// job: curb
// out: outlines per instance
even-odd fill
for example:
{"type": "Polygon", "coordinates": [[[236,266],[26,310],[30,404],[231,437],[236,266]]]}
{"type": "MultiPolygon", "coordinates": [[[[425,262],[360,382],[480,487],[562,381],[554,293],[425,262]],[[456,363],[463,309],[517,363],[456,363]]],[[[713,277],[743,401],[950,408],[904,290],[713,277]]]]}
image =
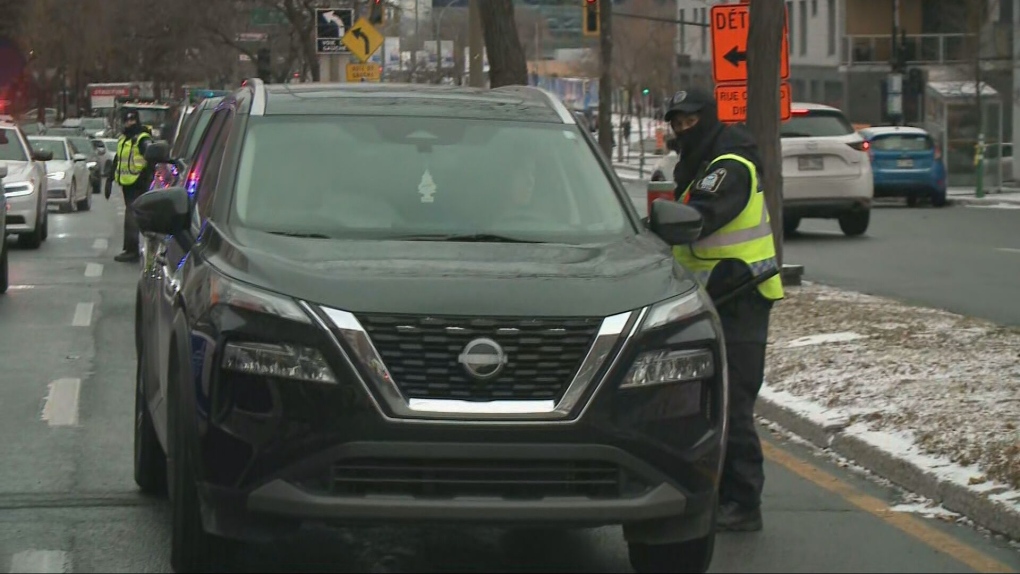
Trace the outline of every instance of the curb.
{"type": "Polygon", "coordinates": [[[961,485],[942,479],[910,462],[883,451],[857,437],[844,434],[842,426],[824,426],[773,401],[760,396],[756,406],[756,415],[779,425],[822,449],[828,449],[907,490],[933,500],[948,510],[959,513],[980,526],[1015,540],[1020,538],[1020,513],[1004,504],[993,501],[961,485]]]}
{"type": "Polygon", "coordinates": [[[948,205],[998,205],[1002,204],[1015,205],[1020,205],[1020,198],[997,198],[994,194],[983,198],[969,197],[956,197],[950,196],[948,199],[948,205]]]}

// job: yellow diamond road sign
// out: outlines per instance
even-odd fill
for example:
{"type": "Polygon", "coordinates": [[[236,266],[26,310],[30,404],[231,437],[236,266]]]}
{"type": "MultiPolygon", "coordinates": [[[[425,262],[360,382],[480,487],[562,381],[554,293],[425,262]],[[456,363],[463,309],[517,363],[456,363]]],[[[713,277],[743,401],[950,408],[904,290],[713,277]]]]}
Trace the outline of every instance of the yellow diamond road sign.
{"type": "Polygon", "coordinates": [[[383,36],[378,31],[366,18],[362,17],[346,32],[342,39],[343,44],[349,49],[351,53],[357,57],[363,62],[367,61],[379,48],[384,41],[383,36]]]}

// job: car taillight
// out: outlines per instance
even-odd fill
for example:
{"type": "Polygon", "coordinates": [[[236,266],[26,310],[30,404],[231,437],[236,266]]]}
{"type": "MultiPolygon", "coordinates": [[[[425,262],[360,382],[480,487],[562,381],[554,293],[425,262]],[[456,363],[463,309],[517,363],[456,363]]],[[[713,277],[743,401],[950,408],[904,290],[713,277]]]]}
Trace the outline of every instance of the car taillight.
{"type": "Polygon", "coordinates": [[[848,145],[854,149],[864,152],[868,152],[871,148],[870,142],[866,141],[860,141],[858,142],[850,142],[846,145],[848,145]]]}
{"type": "Polygon", "coordinates": [[[934,151],[934,159],[936,160],[940,160],[942,156],[941,150],[939,146],[935,146],[934,151]]]}
{"type": "Polygon", "coordinates": [[[791,115],[800,116],[804,116],[809,114],[809,110],[803,109],[792,109],[791,111],[791,115]]]}

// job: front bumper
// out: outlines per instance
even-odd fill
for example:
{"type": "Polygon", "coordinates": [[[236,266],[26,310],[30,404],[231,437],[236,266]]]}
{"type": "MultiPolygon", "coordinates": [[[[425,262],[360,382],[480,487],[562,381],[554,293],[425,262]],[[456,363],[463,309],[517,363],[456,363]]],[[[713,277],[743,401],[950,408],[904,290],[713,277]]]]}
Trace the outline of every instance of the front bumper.
{"type": "MultiPolygon", "coordinates": [[[[210,390],[208,396],[197,395],[197,411],[208,413],[195,430],[199,480],[206,530],[232,538],[264,541],[289,532],[310,521],[338,525],[388,523],[393,521],[582,527],[622,525],[629,540],[643,542],[679,542],[703,536],[710,530],[722,461],[725,430],[725,360],[719,345],[721,329],[715,314],[710,310],[692,320],[633,337],[639,321],[636,317],[606,357],[572,409],[557,420],[534,418],[483,420],[466,415],[425,418],[398,413],[379,385],[373,383],[356,350],[326,332],[306,333],[303,343],[323,348],[331,344],[342,347],[327,358],[342,384],[328,385],[224,374],[209,366],[217,364],[223,333],[193,335],[197,387],[210,390]],[[616,388],[638,354],[647,348],[688,346],[712,349],[718,368],[710,380],[624,390],[616,388]]],[[[245,324],[239,310],[214,321],[219,324],[245,324]]],[[[284,327],[263,322],[258,330],[282,334],[284,327]]]]}
{"type": "Polygon", "coordinates": [[[47,201],[48,204],[60,204],[67,203],[70,199],[70,192],[69,181],[65,180],[51,180],[48,182],[47,201]]]}
{"type": "Polygon", "coordinates": [[[7,198],[7,209],[5,218],[6,222],[6,234],[12,234],[30,233],[35,231],[37,223],[39,219],[38,208],[38,199],[34,192],[33,194],[27,196],[11,197],[7,198]]]}

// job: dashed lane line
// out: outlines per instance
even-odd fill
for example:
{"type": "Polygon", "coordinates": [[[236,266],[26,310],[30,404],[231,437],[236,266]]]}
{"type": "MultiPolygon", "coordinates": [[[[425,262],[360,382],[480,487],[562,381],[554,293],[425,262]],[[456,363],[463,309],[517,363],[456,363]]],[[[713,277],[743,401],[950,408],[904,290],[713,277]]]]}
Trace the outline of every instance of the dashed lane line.
{"type": "Polygon", "coordinates": [[[90,302],[83,302],[77,304],[72,321],[72,326],[77,327],[85,327],[90,326],[94,307],[94,303],[90,302]]]}
{"type": "Polygon", "coordinates": [[[29,550],[16,553],[12,556],[10,573],[66,573],[71,571],[69,558],[67,552],[51,550],[29,550]]]}
{"type": "Polygon", "coordinates": [[[107,239],[103,238],[99,238],[94,241],[93,245],[93,249],[101,251],[108,249],[109,243],[107,239]]]}
{"type": "Polygon", "coordinates": [[[97,278],[101,276],[103,271],[103,265],[96,263],[87,263],[85,271],[85,277],[93,278],[97,278]]]}
{"type": "Polygon", "coordinates": [[[63,378],[50,383],[49,390],[41,415],[42,420],[46,420],[51,427],[66,426],[77,426],[79,419],[79,403],[81,379],[75,378],[63,378]]]}

